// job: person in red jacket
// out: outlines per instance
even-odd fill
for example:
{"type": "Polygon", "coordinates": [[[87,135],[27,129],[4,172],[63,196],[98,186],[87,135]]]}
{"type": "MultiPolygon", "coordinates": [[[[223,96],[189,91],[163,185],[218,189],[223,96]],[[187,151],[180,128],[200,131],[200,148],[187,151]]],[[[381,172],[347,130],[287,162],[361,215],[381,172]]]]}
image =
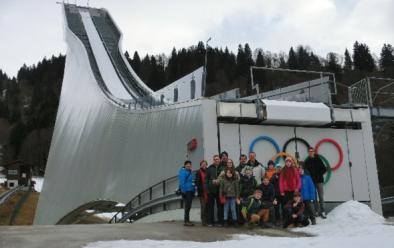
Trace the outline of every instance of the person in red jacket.
{"type": "Polygon", "coordinates": [[[203,159],[200,163],[200,168],[196,173],[195,186],[196,184],[198,196],[200,201],[201,219],[202,225],[205,226],[207,225],[207,211],[208,195],[208,191],[206,185],[207,161],[203,159]]]}
{"type": "Polygon", "coordinates": [[[295,192],[299,192],[301,187],[301,184],[300,175],[297,168],[295,167],[295,163],[291,157],[286,157],[285,161],[285,165],[280,174],[279,179],[279,190],[285,204],[293,198],[295,192]]]}

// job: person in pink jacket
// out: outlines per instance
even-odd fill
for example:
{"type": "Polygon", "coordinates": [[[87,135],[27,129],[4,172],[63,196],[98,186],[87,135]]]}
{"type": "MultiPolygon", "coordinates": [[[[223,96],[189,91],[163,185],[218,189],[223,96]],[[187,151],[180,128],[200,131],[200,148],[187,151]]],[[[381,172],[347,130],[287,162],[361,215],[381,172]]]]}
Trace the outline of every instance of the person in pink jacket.
{"type": "Polygon", "coordinates": [[[295,192],[299,192],[301,187],[301,184],[300,175],[297,168],[295,166],[293,159],[290,157],[286,157],[285,161],[285,165],[280,174],[279,181],[279,187],[280,193],[283,199],[283,203],[285,204],[293,198],[295,192]]]}

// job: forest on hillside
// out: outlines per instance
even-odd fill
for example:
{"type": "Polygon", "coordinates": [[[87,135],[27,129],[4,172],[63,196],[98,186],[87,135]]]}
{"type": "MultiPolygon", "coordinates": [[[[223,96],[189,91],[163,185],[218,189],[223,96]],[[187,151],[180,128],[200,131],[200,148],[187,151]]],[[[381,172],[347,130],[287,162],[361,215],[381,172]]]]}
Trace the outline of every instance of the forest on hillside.
{"type": "MultiPolygon", "coordinates": [[[[163,55],[151,55],[147,54],[141,58],[136,50],[131,57],[127,51],[125,55],[131,66],[143,81],[155,91],[161,88],[196,69],[204,64],[204,57],[207,51],[207,96],[211,96],[230,89],[240,88],[242,96],[253,93],[250,87],[250,65],[280,68],[321,71],[334,73],[338,82],[349,85],[367,76],[387,77],[394,78],[394,47],[390,44],[384,44],[378,57],[372,54],[367,44],[361,43],[356,41],[350,51],[346,48],[343,54],[329,53],[324,57],[315,54],[311,48],[304,46],[291,47],[287,53],[272,53],[259,48],[253,50],[248,44],[240,45],[236,54],[227,48],[217,48],[208,47],[208,51],[201,41],[197,45],[179,49],[174,48],[169,56],[163,55]]],[[[16,77],[11,78],[0,70],[0,125],[1,163],[5,163],[11,160],[20,159],[25,162],[33,165],[35,174],[44,174],[59,101],[65,61],[65,55],[60,55],[46,58],[34,65],[29,66],[23,65],[18,72],[16,77]]],[[[294,75],[274,76],[269,78],[263,73],[256,73],[255,78],[256,83],[261,83],[260,88],[264,91],[276,88],[284,81],[294,82],[306,80],[308,78],[298,78],[294,75]]],[[[384,149],[394,150],[394,125],[389,130],[384,149]]]]}

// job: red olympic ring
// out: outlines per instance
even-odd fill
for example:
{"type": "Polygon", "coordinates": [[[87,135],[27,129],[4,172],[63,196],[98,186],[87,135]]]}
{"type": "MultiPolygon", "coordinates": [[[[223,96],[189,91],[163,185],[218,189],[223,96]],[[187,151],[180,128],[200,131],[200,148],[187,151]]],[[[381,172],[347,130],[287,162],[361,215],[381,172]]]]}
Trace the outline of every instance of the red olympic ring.
{"type": "Polygon", "coordinates": [[[330,143],[334,145],[337,149],[339,154],[339,160],[335,166],[330,168],[334,171],[336,170],[342,165],[344,156],[343,153],[342,149],[339,143],[338,143],[334,140],[330,138],[326,138],[321,140],[316,144],[315,149],[316,153],[318,154],[319,147],[320,147],[322,143],[330,143]]]}

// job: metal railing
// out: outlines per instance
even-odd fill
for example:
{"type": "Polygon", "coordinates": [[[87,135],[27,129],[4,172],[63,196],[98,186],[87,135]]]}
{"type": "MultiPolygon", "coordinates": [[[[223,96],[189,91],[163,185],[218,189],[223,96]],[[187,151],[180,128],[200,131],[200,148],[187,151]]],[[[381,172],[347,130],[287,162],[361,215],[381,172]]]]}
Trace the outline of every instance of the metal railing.
{"type": "Polygon", "coordinates": [[[137,219],[145,213],[152,213],[152,208],[162,206],[162,211],[167,210],[167,204],[176,201],[180,201],[180,208],[183,204],[181,197],[174,192],[178,189],[178,176],[173,176],[158,183],[141,192],[127,203],[123,208],[112,217],[109,223],[121,223],[129,221],[132,222],[137,219]]]}
{"type": "Polygon", "coordinates": [[[1,194],[0,197],[0,205],[7,201],[12,195],[23,188],[22,186],[17,186],[19,187],[16,187],[1,194]]]}
{"type": "Polygon", "coordinates": [[[270,98],[280,96],[297,92],[302,92],[309,91],[309,96],[307,100],[308,102],[312,98],[311,95],[310,90],[315,87],[320,87],[324,85],[328,85],[327,99],[322,101],[332,108],[332,96],[337,95],[337,90],[335,74],[330,72],[316,71],[305,70],[287,69],[280,68],[266,67],[250,66],[250,71],[251,85],[253,90],[254,88],[257,92],[256,96],[266,98],[270,98]],[[313,79],[314,80],[308,80],[309,84],[308,84],[303,87],[294,88],[292,87],[298,84],[288,84],[269,91],[268,92],[272,92],[277,91],[274,95],[264,96],[267,92],[260,92],[259,85],[255,81],[253,71],[258,70],[278,72],[291,73],[296,73],[317,75],[317,78],[313,79]],[[328,77],[327,81],[319,83],[310,84],[311,81],[318,79],[323,79],[324,77],[328,77]]]}
{"type": "Polygon", "coordinates": [[[382,106],[385,103],[391,100],[393,100],[394,96],[394,79],[390,78],[367,77],[349,86],[351,92],[350,97],[353,104],[362,104],[367,105],[370,107],[382,106]]]}

